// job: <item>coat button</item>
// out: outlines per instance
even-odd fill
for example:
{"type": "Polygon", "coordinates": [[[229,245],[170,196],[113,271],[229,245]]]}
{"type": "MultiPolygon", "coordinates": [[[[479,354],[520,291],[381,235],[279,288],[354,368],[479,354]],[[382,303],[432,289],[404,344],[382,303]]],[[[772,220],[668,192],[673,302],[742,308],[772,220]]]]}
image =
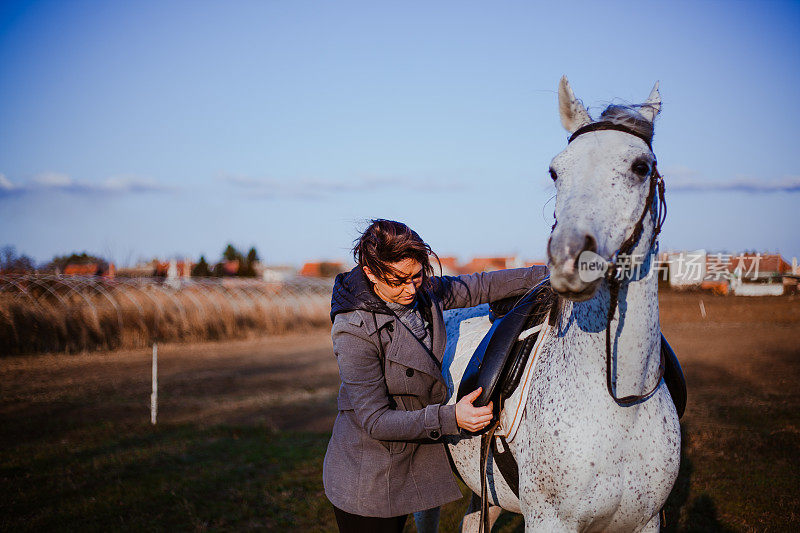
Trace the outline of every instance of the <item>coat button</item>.
{"type": "Polygon", "coordinates": [[[414,375],[414,371],[413,368],[408,368],[407,367],[406,372],[407,377],[411,377],[414,375]]]}
{"type": "Polygon", "coordinates": [[[432,439],[438,439],[440,435],[439,431],[436,430],[432,430],[429,434],[432,439]]]}
{"type": "Polygon", "coordinates": [[[392,323],[388,323],[386,327],[386,328],[389,332],[393,332],[394,328],[393,324],[392,323]]]}

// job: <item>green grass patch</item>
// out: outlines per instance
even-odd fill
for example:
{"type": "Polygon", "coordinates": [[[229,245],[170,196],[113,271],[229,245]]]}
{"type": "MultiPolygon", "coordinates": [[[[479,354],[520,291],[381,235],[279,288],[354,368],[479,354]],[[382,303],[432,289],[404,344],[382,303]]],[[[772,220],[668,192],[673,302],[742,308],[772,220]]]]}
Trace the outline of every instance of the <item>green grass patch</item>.
{"type": "Polygon", "coordinates": [[[0,527],[4,530],[22,531],[63,530],[103,531],[218,530],[279,530],[334,531],[335,524],[321,486],[322,459],[328,439],[328,434],[300,433],[273,433],[263,428],[219,426],[201,429],[193,426],[141,426],[131,432],[105,424],[90,428],[57,443],[24,444],[4,450],[0,470],[5,496],[0,504],[0,527]]]}

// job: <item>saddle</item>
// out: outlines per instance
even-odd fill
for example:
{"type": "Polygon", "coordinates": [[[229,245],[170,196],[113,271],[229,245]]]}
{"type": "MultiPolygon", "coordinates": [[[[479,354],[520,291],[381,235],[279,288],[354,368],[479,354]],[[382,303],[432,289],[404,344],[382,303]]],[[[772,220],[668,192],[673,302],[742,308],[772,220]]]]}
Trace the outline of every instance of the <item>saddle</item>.
{"type": "MultiPolygon", "coordinates": [[[[535,330],[520,341],[520,334],[542,322],[550,309],[558,301],[550,286],[548,277],[521,298],[513,297],[490,303],[490,320],[492,325],[475,351],[466,368],[457,393],[457,400],[481,386],[482,392],[472,404],[481,408],[492,401],[495,418],[498,420],[504,398],[508,397],[518,386],[532,348],[538,338],[539,332],[535,330]]],[[[489,426],[474,434],[478,435],[488,430],[489,426]]]]}

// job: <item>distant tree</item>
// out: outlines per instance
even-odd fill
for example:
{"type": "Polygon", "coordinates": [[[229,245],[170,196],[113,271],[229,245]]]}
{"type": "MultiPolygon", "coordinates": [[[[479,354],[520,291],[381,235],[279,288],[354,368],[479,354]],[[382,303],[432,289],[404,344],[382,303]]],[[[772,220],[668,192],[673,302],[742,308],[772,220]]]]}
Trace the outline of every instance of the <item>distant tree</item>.
{"type": "Polygon", "coordinates": [[[74,252],[68,255],[56,256],[45,266],[45,271],[55,271],[62,272],[67,265],[72,264],[89,264],[94,263],[98,265],[98,270],[106,271],[108,264],[103,258],[87,254],[85,251],[79,254],[74,252]]]}
{"type": "Polygon", "coordinates": [[[223,252],[223,259],[229,261],[238,260],[243,263],[243,256],[233,245],[229,243],[223,252]]]}
{"type": "Polygon", "coordinates": [[[9,245],[0,249],[0,271],[11,273],[19,273],[32,272],[36,270],[35,262],[30,257],[23,255],[17,255],[16,248],[9,245]]]}
{"type": "Polygon", "coordinates": [[[191,274],[194,277],[207,277],[211,276],[211,271],[207,262],[204,256],[205,255],[201,255],[199,262],[192,267],[191,274]]]}
{"type": "Polygon", "coordinates": [[[247,254],[246,258],[246,262],[249,264],[254,264],[260,260],[256,250],[255,247],[251,247],[247,254]]]}
{"type": "Polygon", "coordinates": [[[212,276],[215,277],[223,277],[224,275],[224,270],[223,263],[220,262],[215,265],[212,271],[212,276]]]}
{"type": "Polygon", "coordinates": [[[255,267],[256,263],[258,260],[258,255],[254,247],[251,247],[244,261],[240,262],[237,274],[239,276],[250,277],[254,277],[257,275],[255,267]]]}

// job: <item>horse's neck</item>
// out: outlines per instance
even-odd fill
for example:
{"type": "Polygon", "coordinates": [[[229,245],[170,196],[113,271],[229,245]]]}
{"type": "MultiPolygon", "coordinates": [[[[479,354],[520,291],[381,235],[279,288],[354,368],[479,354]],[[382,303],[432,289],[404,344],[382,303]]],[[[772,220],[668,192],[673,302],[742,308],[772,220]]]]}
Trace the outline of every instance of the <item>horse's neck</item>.
{"type": "MultiPolygon", "coordinates": [[[[617,309],[610,325],[612,354],[612,378],[617,382],[616,397],[645,393],[652,388],[657,377],[660,360],[660,332],[658,302],[658,276],[654,273],[643,279],[623,282],[620,287],[617,309]]],[[[566,302],[558,328],[558,332],[567,364],[587,371],[587,375],[594,376],[593,382],[595,386],[601,383],[605,391],[606,371],[606,327],[610,298],[608,283],[603,281],[594,297],[586,302],[566,302]]]]}

